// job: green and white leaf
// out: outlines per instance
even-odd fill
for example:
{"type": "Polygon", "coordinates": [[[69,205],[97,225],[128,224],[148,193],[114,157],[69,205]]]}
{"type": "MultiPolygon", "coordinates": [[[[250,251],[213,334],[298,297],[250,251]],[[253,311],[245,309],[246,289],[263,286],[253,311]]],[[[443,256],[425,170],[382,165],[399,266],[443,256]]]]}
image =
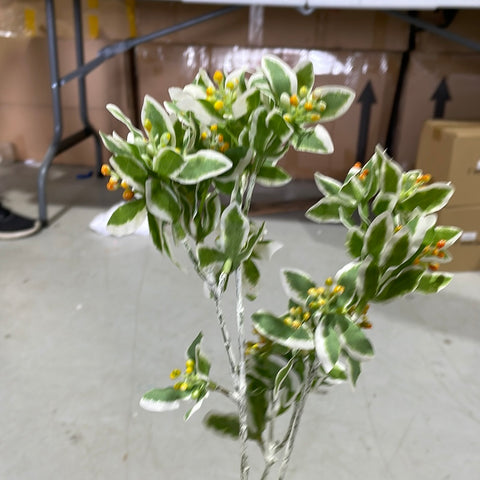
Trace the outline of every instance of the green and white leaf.
{"type": "Polygon", "coordinates": [[[243,287],[244,289],[246,298],[250,300],[254,300],[258,294],[258,286],[260,278],[260,272],[254,261],[250,259],[246,259],[242,264],[243,287]]]}
{"type": "Polygon", "coordinates": [[[301,133],[295,133],[293,139],[292,146],[298,151],[322,154],[331,154],[334,150],[334,146],[331,138],[326,128],[321,125],[317,125],[313,128],[304,129],[301,133]]]}
{"type": "Polygon", "coordinates": [[[211,150],[200,150],[196,152],[185,156],[184,159],[184,165],[177,171],[170,174],[171,178],[181,184],[190,185],[198,183],[204,180],[218,176],[230,169],[232,165],[231,161],[222,153],[211,150]]]}
{"type": "Polygon", "coordinates": [[[322,367],[326,373],[330,372],[338,362],[341,350],[340,340],[334,327],[330,325],[324,325],[320,324],[315,331],[315,351],[317,356],[321,363],[322,367]]]}
{"type": "Polygon", "coordinates": [[[452,185],[441,183],[434,183],[434,184],[422,187],[399,203],[401,207],[407,211],[411,211],[416,208],[420,209],[425,214],[437,212],[447,204],[454,192],[452,185]]]}
{"type": "Polygon", "coordinates": [[[251,112],[259,105],[260,101],[260,92],[255,89],[248,89],[239,96],[232,105],[232,113],[234,119],[238,119],[251,112]]]}
{"type": "Polygon", "coordinates": [[[313,334],[303,325],[296,329],[285,324],[283,320],[268,312],[264,311],[258,311],[252,315],[252,321],[255,328],[260,334],[271,340],[292,350],[314,350],[314,343],[313,334]]]}
{"type": "Polygon", "coordinates": [[[341,333],[342,346],[347,349],[351,357],[357,360],[363,360],[368,359],[374,356],[373,346],[360,327],[351,321],[345,316],[342,322],[342,335],[341,333]]]}
{"type": "Polygon", "coordinates": [[[365,234],[364,243],[362,251],[362,256],[365,257],[369,255],[376,261],[378,261],[385,244],[389,241],[393,234],[393,222],[391,214],[388,212],[384,212],[374,219],[368,228],[365,234]]]}
{"type": "Polygon", "coordinates": [[[238,257],[247,240],[250,230],[248,218],[246,216],[241,210],[238,204],[233,203],[226,208],[221,216],[220,223],[221,230],[220,241],[225,256],[233,261],[238,257]]]}
{"type": "Polygon", "coordinates": [[[107,223],[107,231],[114,236],[120,236],[129,235],[137,231],[144,222],[147,215],[147,210],[145,204],[145,199],[142,198],[130,201],[122,205],[114,211],[107,223]]]}
{"type": "Polygon", "coordinates": [[[145,184],[146,190],[145,195],[147,208],[154,216],[163,221],[170,223],[176,222],[180,217],[182,211],[180,203],[172,189],[168,185],[161,181],[154,178],[149,178],[145,184]]]}
{"type": "Polygon", "coordinates": [[[143,132],[135,127],[130,119],[123,112],[117,105],[110,103],[106,105],[106,109],[118,120],[124,124],[134,135],[135,138],[139,138],[143,140],[144,137],[143,132]]]}
{"type": "Polygon", "coordinates": [[[322,113],[320,122],[330,121],[338,118],[348,111],[355,98],[355,92],[351,89],[347,87],[334,85],[330,86],[324,86],[320,87],[320,99],[326,103],[326,108],[322,113]]]}
{"type": "Polygon", "coordinates": [[[308,298],[308,289],[316,287],[315,283],[309,276],[309,275],[300,270],[292,269],[282,269],[282,283],[284,290],[288,297],[300,303],[304,303],[308,298]]]}
{"type": "Polygon", "coordinates": [[[291,67],[276,56],[270,55],[265,55],[262,59],[261,65],[264,74],[267,79],[274,94],[279,98],[284,91],[290,95],[297,93],[297,76],[291,67]]]}
{"type": "Polygon", "coordinates": [[[184,164],[184,161],[182,156],[172,148],[161,148],[153,160],[153,170],[158,174],[165,177],[169,177],[179,171],[184,164]]]}
{"type": "Polygon", "coordinates": [[[310,60],[302,60],[295,66],[294,70],[296,74],[297,79],[298,91],[303,87],[307,88],[308,92],[310,92],[314,84],[315,79],[315,75],[314,71],[313,64],[310,60]]]}
{"type": "Polygon", "coordinates": [[[454,275],[448,273],[432,272],[425,272],[421,277],[416,290],[418,292],[428,294],[432,293],[436,293],[446,287],[450,282],[454,275]]]}
{"type": "Polygon", "coordinates": [[[191,395],[190,392],[178,390],[171,387],[154,389],[144,394],[139,403],[142,408],[148,411],[155,412],[171,411],[179,408],[181,402],[189,399],[191,395]]]}
{"type": "Polygon", "coordinates": [[[171,136],[170,140],[170,144],[175,145],[176,141],[175,133],[172,122],[168,114],[165,110],[153,97],[146,95],[144,98],[144,102],[142,107],[141,116],[142,125],[145,125],[147,119],[151,124],[151,130],[148,132],[149,138],[160,138],[163,134],[168,132],[171,136]]]}
{"type": "Polygon", "coordinates": [[[342,184],[342,183],[335,179],[322,174],[318,172],[314,172],[314,179],[317,187],[322,194],[326,197],[330,195],[335,195],[339,194],[342,184]]]}
{"type": "Polygon", "coordinates": [[[387,301],[397,297],[402,296],[414,291],[417,287],[423,274],[423,269],[415,267],[408,267],[396,276],[387,281],[381,288],[378,294],[374,300],[376,302],[387,301]]]}
{"type": "Polygon", "coordinates": [[[143,193],[145,186],[145,182],[148,177],[147,171],[143,164],[135,158],[125,156],[115,155],[110,158],[110,162],[117,174],[138,192],[143,193]]]}
{"type": "Polygon", "coordinates": [[[292,178],[283,168],[276,166],[263,165],[260,169],[257,176],[257,180],[258,184],[267,187],[276,187],[283,186],[289,183],[292,178]]]}

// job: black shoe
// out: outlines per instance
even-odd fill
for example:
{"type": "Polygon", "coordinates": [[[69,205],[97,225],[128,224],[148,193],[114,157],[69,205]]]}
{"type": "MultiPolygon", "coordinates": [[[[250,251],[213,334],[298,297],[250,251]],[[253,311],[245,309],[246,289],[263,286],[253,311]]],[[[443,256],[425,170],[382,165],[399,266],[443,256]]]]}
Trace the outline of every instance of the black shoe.
{"type": "Polygon", "coordinates": [[[5,208],[0,205],[0,239],[6,240],[11,239],[16,239],[28,236],[34,234],[40,229],[41,225],[39,221],[30,219],[16,214],[5,208]]]}

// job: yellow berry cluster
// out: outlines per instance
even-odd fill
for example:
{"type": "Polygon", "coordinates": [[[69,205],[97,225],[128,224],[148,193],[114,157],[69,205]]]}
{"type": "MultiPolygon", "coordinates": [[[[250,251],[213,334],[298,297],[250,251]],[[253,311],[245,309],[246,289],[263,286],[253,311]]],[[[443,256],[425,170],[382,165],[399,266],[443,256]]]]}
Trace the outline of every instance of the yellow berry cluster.
{"type": "Polygon", "coordinates": [[[223,153],[227,151],[230,147],[229,142],[225,141],[224,135],[222,133],[218,133],[218,127],[216,124],[212,124],[208,130],[204,130],[201,134],[201,138],[205,146],[211,149],[219,151],[223,153]]]}
{"type": "MultiPolygon", "coordinates": [[[[186,360],[184,373],[183,371],[183,380],[176,382],[173,387],[177,390],[185,391],[195,386],[197,382],[194,373],[195,362],[191,358],[186,360]]],[[[174,380],[180,377],[182,373],[179,369],[173,369],[170,374],[170,379],[174,380]]]]}
{"type": "Polygon", "coordinates": [[[134,193],[132,189],[125,180],[120,180],[119,176],[111,169],[109,165],[103,164],[101,168],[101,172],[103,176],[110,176],[108,181],[106,187],[109,191],[113,191],[118,189],[120,187],[124,189],[122,196],[124,200],[128,201],[134,198],[134,193]]]}
{"type": "Polygon", "coordinates": [[[206,100],[211,103],[215,111],[221,114],[228,113],[231,106],[237,97],[237,88],[239,84],[239,80],[237,79],[226,81],[223,73],[219,70],[216,70],[213,76],[213,84],[209,85],[205,90],[206,96],[206,100]]]}
{"type": "Polygon", "coordinates": [[[321,98],[322,94],[320,88],[317,88],[310,93],[307,87],[303,86],[298,90],[298,93],[290,95],[284,91],[280,97],[280,103],[285,112],[283,116],[284,120],[289,123],[311,123],[319,121],[327,106],[325,102],[321,98]]]}

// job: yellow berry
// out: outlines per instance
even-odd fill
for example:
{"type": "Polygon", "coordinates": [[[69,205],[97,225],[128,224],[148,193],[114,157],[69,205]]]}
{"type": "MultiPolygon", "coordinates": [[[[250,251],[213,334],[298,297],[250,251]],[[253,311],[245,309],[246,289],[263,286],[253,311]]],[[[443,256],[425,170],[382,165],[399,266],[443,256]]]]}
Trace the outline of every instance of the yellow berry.
{"type": "Polygon", "coordinates": [[[152,124],[150,120],[149,119],[145,119],[144,123],[144,127],[147,132],[150,132],[152,128],[152,124]]]}
{"type": "Polygon", "coordinates": [[[296,329],[298,329],[301,325],[301,321],[297,320],[294,320],[292,323],[292,327],[296,329]]]}
{"type": "Polygon", "coordinates": [[[283,117],[283,120],[284,118],[285,122],[290,123],[292,122],[292,118],[291,115],[287,114],[286,113],[283,117]]]}
{"type": "Polygon", "coordinates": [[[187,367],[185,371],[186,374],[191,374],[193,371],[193,367],[187,367]]]}
{"type": "Polygon", "coordinates": [[[319,114],[311,114],[310,116],[310,120],[314,122],[320,120],[320,118],[321,118],[319,114]]]}
{"type": "Polygon", "coordinates": [[[325,291],[325,288],[323,287],[317,287],[316,290],[316,295],[319,296],[323,295],[325,291]]]}
{"type": "Polygon", "coordinates": [[[285,316],[284,322],[286,325],[291,326],[293,322],[292,318],[288,316],[286,318],[285,316]]]}
{"type": "Polygon", "coordinates": [[[327,105],[324,101],[320,101],[317,106],[317,108],[318,108],[320,112],[322,112],[326,110],[327,105]]]}
{"type": "Polygon", "coordinates": [[[201,138],[204,140],[208,138],[208,133],[206,132],[202,132],[201,134],[201,138]]]}
{"type": "Polygon", "coordinates": [[[218,84],[220,84],[222,81],[224,77],[222,72],[218,70],[214,73],[213,77],[214,81],[218,84]]]}
{"type": "Polygon", "coordinates": [[[305,102],[304,107],[305,110],[309,111],[313,110],[313,104],[310,102],[305,102]]]}
{"type": "Polygon", "coordinates": [[[223,109],[224,105],[223,101],[219,100],[217,100],[214,104],[214,109],[217,111],[219,111],[223,109]]]}
{"type": "Polygon", "coordinates": [[[337,294],[342,294],[346,288],[341,285],[336,285],[333,290],[334,293],[337,294]]]}
{"type": "Polygon", "coordinates": [[[297,106],[299,102],[298,96],[295,94],[294,94],[290,96],[290,105],[295,106],[297,106]]]}
{"type": "Polygon", "coordinates": [[[179,369],[174,369],[170,374],[170,378],[173,379],[174,379],[180,376],[181,372],[179,369]]]}
{"type": "Polygon", "coordinates": [[[313,288],[309,288],[307,292],[309,296],[314,296],[318,293],[317,292],[316,288],[312,287],[313,288]]]}
{"type": "Polygon", "coordinates": [[[214,124],[210,126],[210,129],[212,132],[216,132],[218,127],[216,124],[214,124]]]}
{"type": "Polygon", "coordinates": [[[105,164],[103,164],[101,168],[101,173],[103,176],[107,176],[111,174],[111,169],[109,165],[105,164]]]}
{"type": "Polygon", "coordinates": [[[129,187],[128,183],[124,180],[122,180],[121,184],[120,184],[123,189],[128,189],[129,187]]]}
{"type": "Polygon", "coordinates": [[[186,391],[188,387],[188,384],[186,382],[182,382],[179,387],[180,390],[182,391],[186,391]]]}
{"type": "Polygon", "coordinates": [[[299,90],[299,95],[303,98],[307,96],[308,92],[308,88],[306,86],[302,86],[299,90]]]}
{"type": "Polygon", "coordinates": [[[195,363],[192,359],[188,359],[185,364],[186,364],[187,369],[189,367],[193,367],[195,363]]]}
{"type": "Polygon", "coordinates": [[[303,315],[303,320],[305,321],[309,320],[311,315],[310,316],[310,312],[305,312],[303,315]]]}
{"type": "Polygon", "coordinates": [[[328,277],[325,281],[325,283],[327,286],[331,286],[333,284],[333,280],[332,277],[328,277]]]}
{"type": "Polygon", "coordinates": [[[206,92],[206,93],[208,96],[212,96],[215,92],[215,91],[214,87],[211,86],[207,87],[206,92]]]}
{"type": "Polygon", "coordinates": [[[230,90],[233,90],[234,88],[234,82],[230,81],[229,80],[226,84],[226,88],[230,90]]]}
{"type": "Polygon", "coordinates": [[[320,306],[324,306],[326,304],[326,300],[322,298],[323,299],[319,299],[318,304],[320,306]]]}

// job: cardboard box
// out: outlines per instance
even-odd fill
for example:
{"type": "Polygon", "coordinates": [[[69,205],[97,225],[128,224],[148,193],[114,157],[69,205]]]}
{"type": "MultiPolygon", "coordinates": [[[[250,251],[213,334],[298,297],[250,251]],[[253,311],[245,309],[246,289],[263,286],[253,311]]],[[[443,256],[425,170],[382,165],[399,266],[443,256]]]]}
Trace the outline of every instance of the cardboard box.
{"type": "Polygon", "coordinates": [[[447,271],[469,271],[480,270],[480,205],[473,205],[466,207],[449,207],[444,209],[439,212],[438,221],[438,225],[457,226],[463,230],[463,235],[449,250],[453,258],[451,262],[447,263],[442,266],[442,270],[447,271]]]}
{"type": "MultiPolygon", "coordinates": [[[[0,38],[0,66],[2,73],[0,77],[0,142],[14,142],[19,161],[29,158],[42,161],[53,135],[52,93],[51,93],[46,38],[10,39],[0,38]]],[[[133,116],[132,90],[130,84],[130,67],[126,57],[121,55],[110,60],[90,74],[87,78],[87,94],[88,114],[93,127],[109,132],[122,126],[119,122],[114,121],[105,107],[107,103],[115,103],[128,114],[133,116]]],[[[75,80],[62,87],[62,115],[64,122],[64,138],[82,127],[79,119],[77,82],[75,80]]],[[[80,165],[91,164],[94,152],[89,139],[74,148],[57,157],[54,161],[80,165]]],[[[75,68],[74,40],[61,39],[59,43],[59,60],[64,73],[75,68]]],[[[104,41],[93,40],[85,42],[85,56],[91,59],[101,47],[105,45],[104,41]]]]}
{"type": "Polygon", "coordinates": [[[434,118],[459,121],[480,121],[480,56],[471,54],[438,54],[412,53],[402,93],[397,124],[394,133],[392,151],[394,158],[406,169],[414,168],[422,127],[426,120],[434,118]]]}
{"type": "MultiPolygon", "coordinates": [[[[480,10],[476,9],[448,10],[439,10],[428,12],[422,12],[418,15],[420,19],[426,21],[448,33],[462,37],[470,41],[480,44],[480,10]]],[[[444,53],[448,52],[469,53],[473,52],[470,48],[434,33],[420,30],[416,35],[416,50],[428,53],[444,53]]]]}
{"type": "Polygon", "coordinates": [[[148,93],[162,102],[168,99],[167,92],[169,87],[174,86],[182,87],[191,81],[201,66],[211,73],[217,69],[231,71],[242,66],[253,69],[259,66],[262,56],[269,51],[283,58],[289,65],[295,65],[301,58],[308,56],[314,64],[317,85],[335,84],[348,86],[357,92],[357,99],[349,111],[341,119],[324,124],[331,134],[335,147],[335,152],[331,155],[319,155],[290,151],[281,163],[295,179],[311,179],[316,170],[343,180],[350,167],[358,160],[359,141],[362,118],[369,121],[364,126],[364,154],[361,158],[364,162],[373,154],[376,144],[385,141],[393,100],[394,90],[391,86],[397,83],[400,55],[395,53],[353,52],[336,52],[296,49],[270,49],[190,46],[153,44],[137,46],[136,55],[139,99],[148,93]],[[362,103],[365,98],[361,95],[367,88],[375,97],[362,103]]]}
{"type": "Polygon", "coordinates": [[[450,206],[455,206],[476,204],[480,205],[480,123],[468,122],[433,121],[426,122],[422,130],[417,158],[416,167],[431,174],[433,181],[451,181],[455,187],[455,193],[449,203],[450,206]]]}
{"type": "MultiPolygon", "coordinates": [[[[294,8],[277,7],[253,8],[245,7],[238,10],[162,38],[161,43],[186,44],[198,44],[214,46],[253,46],[303,48],[360,50],[403,51],[408,47],[409,25],[380,11],[333,9],[317,9],[307,15],[294,8]]],[[[136,3],[135,11],[138,35],[143,35],[225,8],[227,5],[187,4],[179,2],[165,2],[143,1],[136,3]]]]}
{"type": "MultiPolygon", "coordinates": [[[[82,0],[82,22],[84,39],[99,39],[118,40],[136,35],[135,8],[135,0],[82,0]]],[[[16,0],[0,6],[0,36],[7,38],[22,38],[45,37],[47,33],[45,6],[45,0],[16,0]]],[[[58,38],[72,39],[75,33],[74,28],[73,1],[54,0],[56,30],[58,38]]]]}

